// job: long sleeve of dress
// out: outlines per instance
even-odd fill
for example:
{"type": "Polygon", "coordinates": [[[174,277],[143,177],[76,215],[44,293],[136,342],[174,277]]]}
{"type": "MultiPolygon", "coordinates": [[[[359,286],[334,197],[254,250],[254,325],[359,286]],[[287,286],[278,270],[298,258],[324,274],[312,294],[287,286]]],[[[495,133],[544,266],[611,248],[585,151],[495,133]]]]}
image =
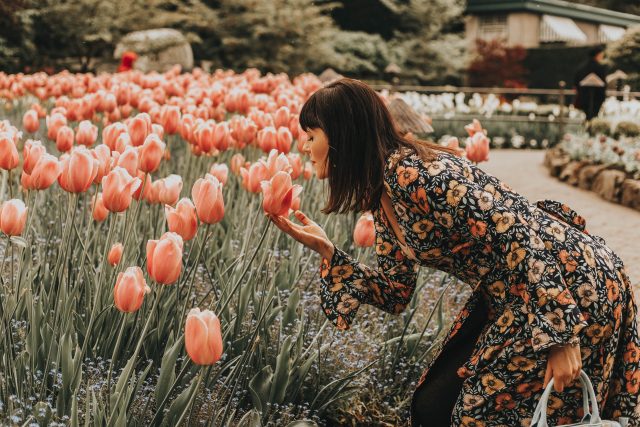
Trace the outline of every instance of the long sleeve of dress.
{"type": "Polygon", "coordinates": [[[557,261],[536,232],[511,204],[515,201],[506,188],[496,188],[491,184],[480,185],[469,164],[462,160],[446,163],[442,161],[424,162],[414,154],[400,161],[391,175],[389,184],[396,194],[397,202],[418,210],[423,218],[431,220],[444,238],[456,233],[470,244],[478,244],[494,253],[495,268],[505,269],[511,291],[517,295],[522,303],[520,308],[527,316],[527,325],[530,330],[534,351],[542,351],[553,345],[566,343],[586,325],[580,310],[568,289],[557,261]]]}
{"type": "Polygon", "coordinates": [[[378,269],[371,268],[357,261],[341,250],[334,247],[334,254],[331,260],[323,258],[320,272],[321,278],[321,305],[327,317],[340,329],[348,329],[358,309],[361,304],[369,304],[391,313],[399,313],[403,311],[410,300],[416,285],[417,271],[418,265],[404,256],[397,243],[392,243],[378,235],[376,241],[376,251],[378,258],[378,269]]]}

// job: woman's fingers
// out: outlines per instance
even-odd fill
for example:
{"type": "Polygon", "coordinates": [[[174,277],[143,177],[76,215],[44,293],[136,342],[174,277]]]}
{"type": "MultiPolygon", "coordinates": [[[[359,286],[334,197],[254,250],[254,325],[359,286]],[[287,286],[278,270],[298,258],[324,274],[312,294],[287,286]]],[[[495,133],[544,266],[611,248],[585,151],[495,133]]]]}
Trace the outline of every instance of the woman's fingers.
{"type": "Polygon", "coordinates": [[[312,222],[305,214],[298,210],[297,209],[294,213],[294,214],[299,221],[304,225],[309,225],[313,224],[313,220],[312,222]]]}

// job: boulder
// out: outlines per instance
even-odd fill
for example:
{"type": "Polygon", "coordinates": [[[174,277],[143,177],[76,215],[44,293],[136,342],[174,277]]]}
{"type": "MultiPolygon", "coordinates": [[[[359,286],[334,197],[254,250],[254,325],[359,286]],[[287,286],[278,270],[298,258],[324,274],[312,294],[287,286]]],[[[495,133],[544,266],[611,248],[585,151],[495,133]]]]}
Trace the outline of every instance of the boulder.
{"type": "Polygon", "coordinates": [[[124,36],[117,45],[114,54],[115,59],[120,59],[125,51],[130,51],[134,52],[139,56],[133,67],[144,72],[154,71],[163,72],[169,70],[175,65],[179,65],[184,69],[189,69],[193,68],[194,62],[192,49],[190,44],[184,35],[176,30],[168,28],[159,28],[155,29],[133,32],[124,36]]]}
{"type": "Polygon", "coordinates": [[[585,159],[580,161],[571,161],[563,168],[558,177],[560,180],[565,181],[570,185],[577,186],[578,182],[578,175],[582,168],[590,164],[585,159]]]}
{"type": "Polygon", "coordinates": [[[614,202],[619,202],[620,198],[620,192],[622,184],[626,178],[626,174],[624,172],[617,170],[605,170],[598,174],[593,183],[591,190],[595,192],[605,199],[614,202]]]}
{"type": "Polygon", "coordinates": [[[640,211],[640,180],[627,179],[622,183],[621,190],[621,204],[632,208],[640,211]]]}
{"type": "Polygon", "coordinates": [[[563,169],[571,160],[568,154],[564,153],[561,149],[557,148],[548,150],[545,154],[544,164],[550,171],[551,176],[558,177],[563,169]]]}
{"type": "Polygon", "coordinates": [[[578,186],[583,189],[590,190],[593,184],[593,182],[600,172],[607,169],[607,165],[585,165],[578,173],[578,186]]]}

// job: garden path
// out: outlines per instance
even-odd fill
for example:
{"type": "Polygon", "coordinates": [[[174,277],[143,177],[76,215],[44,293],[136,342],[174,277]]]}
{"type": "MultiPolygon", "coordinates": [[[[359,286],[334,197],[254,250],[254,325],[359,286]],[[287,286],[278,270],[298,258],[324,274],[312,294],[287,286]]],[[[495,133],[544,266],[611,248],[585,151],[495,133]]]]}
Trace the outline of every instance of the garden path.
{"type": "Polygon", "coordinates": [[[489,162],[480,163],[480,168],[503,181],[532,202],[543,199],[552,199],[565,203],[586,219],[587,229],[593,234],[603,237],[609,246],[622,258],[632,282],[636,289],[636,295],[640,297],[640,212],[636,210],[606,201],[594,193],[569,185],[550,176],[543,163],[545,150],[505,150],[491,150],[489,162]]]}

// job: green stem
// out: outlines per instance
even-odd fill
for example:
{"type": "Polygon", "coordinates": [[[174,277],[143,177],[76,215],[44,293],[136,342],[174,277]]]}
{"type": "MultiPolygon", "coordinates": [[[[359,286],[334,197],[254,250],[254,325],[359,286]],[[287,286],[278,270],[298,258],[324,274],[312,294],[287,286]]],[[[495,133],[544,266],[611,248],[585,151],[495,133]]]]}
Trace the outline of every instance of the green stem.
{"type": "MultiPolygon", "coordinates": [[[[159,289],[157,292],[155,300],[143,329],[131,359],[135,361],[139,353],[143,343],[144,338],[151,322],[152,317],[153,319],[153,314],[156,310],[162,293],[165,287],[164,285],[159,285],[159,289]]],[[[112,425],[112,421],[115,414],[117,408],[123,395],[126,394],[123,390],[118,396],[118,398],[114,405],[107,423],[108,427],[112,425]]],[[[125,378],[124,384],[127,384],[134,369],[134,364],[133,362],[123,374],[125,378]]]]}
{"type": "Polygon", "coordinates": [[[205,374],[205,371],[209,371],[209,369],[203,369],[201,368],[195,389],[194,389],[190,398],[189,402],[183,411],[176,425],[176,426],[180,426],[182,423],[193,404],[194,404],[195,398],[197,396],[198,390],[203,379],[205,374]]]}
{"type": "Polygon", "coordinates": [[[126,324],[126,314],[123,314],[122,319],[121,327],[120,327],[115,346],[112,355],[110,362],[107,379],[107,387],[110,391],[111,383],[111,378],[114,361],[117,355],[120,345],[123,334],[126,324]]]}
{"type": "MultiPolygon", "coordinates": [[[[202,240],[198,249],[198,253],[196,258],[195,263],[191,269],[188,273],[188,275],[191,275],[190,282],[186,297],[182,309],[181,314],[178,320],[180,323],[184,317],[187,305],[189,301],[189,297],[191,293],[194,283],[198,264],[202,256],[203,250],[206,245],[207,240],[209,232],[210,224],[205,225],[204,237],[202,240]]],[[[189,276],[187,276],[186,280],[189,280],[189,276]]]]}

